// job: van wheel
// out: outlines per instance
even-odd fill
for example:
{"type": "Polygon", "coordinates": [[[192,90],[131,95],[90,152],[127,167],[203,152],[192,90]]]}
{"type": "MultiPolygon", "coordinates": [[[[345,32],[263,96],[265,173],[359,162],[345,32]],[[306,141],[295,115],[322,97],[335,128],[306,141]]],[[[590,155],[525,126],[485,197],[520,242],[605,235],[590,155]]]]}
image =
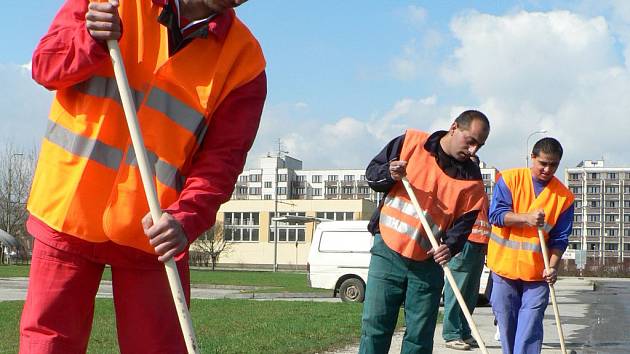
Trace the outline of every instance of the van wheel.
{"type": "Polygon", "coordinates": [[[349,278],[344,281],[341,285],[339,289],[340,298],[345,302],[363,302],[365,295],[365,286],[361,280],[356,278],[349,278]]]}

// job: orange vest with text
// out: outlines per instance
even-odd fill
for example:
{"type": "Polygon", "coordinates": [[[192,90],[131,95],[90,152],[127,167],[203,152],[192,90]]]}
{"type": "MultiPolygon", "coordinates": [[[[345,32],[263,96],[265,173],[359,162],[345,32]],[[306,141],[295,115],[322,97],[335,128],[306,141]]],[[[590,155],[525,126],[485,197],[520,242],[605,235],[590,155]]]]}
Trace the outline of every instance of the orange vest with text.
{"type": "MultiPolygon", "coordinates": [[[[485,196],[482,180],[459,180],[446,175],[439,166],[435,157],[423,147],[430,135],[423,132],[411,129],[406,132],[399,160],[408,161],[406,171],[408,179],[431,228],[435,237],[439,241],[446,230],[450,228],[455,220],[468,212],[482,209],[485,196]]],[[[387,195],[380,213],[379,229],[383,239],[387,246],[404,257],[419,261],[425,260],[429,258],[428,252],[432,247],[422,226],[418,215],[401,181],[398,181],[387,195]]]]}
{"type": "MultiPolygon", "coordinates": [[[[110,241],[154,253],[142,229],[141,218],[149,211],[111,64],[108,60],[93,77],[72,87],[58,91],[52,105],[47,132],[43,140],[28,205],[31,214],[56,230],[92,242],[110,241]]],[[[265,69],[265,61],[259,44],[243,23],[230,12],[234,19],[224,42],[213,35],[195,39],[179,52],[169,58],[167,28],[156,22],[162,8],[149,1],[121,1],[118,9],[125,29],[119,44],[137,109],[138,119],[155,177],[160,205],[168,206],[177,200],[186,178],[181,174],[193,163],[192,157],[201,144],[215,110],[232,91],[256,78],[265,69]]]]}
{"type": "MultiPolygon", "coordinates": [[[[494,272],[509,279],[531,281],[543,281],[544,262],[537,229],[536,227],[503,227],[493,226],[491,236],[488,247],[487,262],[488,267],[494,272]]],[[[526,213],[538,209],[543,209],[545,214],[545,225],[542,230],[548,243],[549,232],[554,226],[561,214],[570,207],[574,199],[573,195],[555,176],[552,179],[537,197],[535,196],[531,170],[527,168],[518,168],[502,172],[502,178],[512,193],[513,213],[526,213]]]]}

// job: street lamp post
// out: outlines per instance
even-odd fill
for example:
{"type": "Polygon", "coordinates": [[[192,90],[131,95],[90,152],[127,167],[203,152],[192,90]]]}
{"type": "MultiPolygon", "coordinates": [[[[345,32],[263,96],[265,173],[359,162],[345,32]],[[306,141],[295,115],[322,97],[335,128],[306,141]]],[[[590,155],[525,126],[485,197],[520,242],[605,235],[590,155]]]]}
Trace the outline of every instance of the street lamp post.
{"type": "Polygon", "coordinates": [[[278,139],[278,149],[276,157],[275,166],[275,178],[274,185],[275,183],[274,200],[274,254],[273,271],[277,273],[278,267],[278,231],[277,219],[278,217],[278,195],[279,185],[278,170],[278,166],[281,154],[289,152],[282,150],[281,141],[282,140],[278,139]]]}
{"type": "Polygon", "coordinates": [[[529,167],[529,159],[530,155],[529,148],[529,139],[534,135],[539,134],[543,134],[547,133],[547,130],[540,130],[532,132],[531,132],[528,136],[526,140],[526,153],[525,157],[526,161],[526,167],[529,167]]]}

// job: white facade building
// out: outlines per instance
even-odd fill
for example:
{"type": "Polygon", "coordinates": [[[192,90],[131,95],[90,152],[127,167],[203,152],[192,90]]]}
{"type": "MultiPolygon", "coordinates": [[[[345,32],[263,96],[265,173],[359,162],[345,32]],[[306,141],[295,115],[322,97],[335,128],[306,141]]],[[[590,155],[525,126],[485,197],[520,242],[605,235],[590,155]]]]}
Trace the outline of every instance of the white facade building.
{"type": "Polygon", "coordinates": [[[587,257],[598,258],[603,262],[605,259],[622,261],[630,256],[630,167],[606,167],[603,160],[584,160],[577,167],[565,169],[565,183],[575,196],[575,211],[573,233],[570,239],[569,249],[587,250],[587,257]]]}

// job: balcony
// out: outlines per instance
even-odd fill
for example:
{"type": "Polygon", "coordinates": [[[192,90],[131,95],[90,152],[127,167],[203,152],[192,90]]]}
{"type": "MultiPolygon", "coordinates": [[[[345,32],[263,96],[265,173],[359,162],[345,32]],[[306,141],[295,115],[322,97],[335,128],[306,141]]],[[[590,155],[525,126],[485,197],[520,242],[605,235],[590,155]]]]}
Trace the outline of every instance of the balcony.
{"type": "Polygon", "coordinates": [[[340,182],[341,186],[353,186],[355,185],[355,181],[348,181],[344,180],[340,182]]]}
{"type": "Polygon", "coordinates": [[[331,186],[337,186],[339,185],[339,181],[325,181],[325,185],[326,187],[331,186]]]}

